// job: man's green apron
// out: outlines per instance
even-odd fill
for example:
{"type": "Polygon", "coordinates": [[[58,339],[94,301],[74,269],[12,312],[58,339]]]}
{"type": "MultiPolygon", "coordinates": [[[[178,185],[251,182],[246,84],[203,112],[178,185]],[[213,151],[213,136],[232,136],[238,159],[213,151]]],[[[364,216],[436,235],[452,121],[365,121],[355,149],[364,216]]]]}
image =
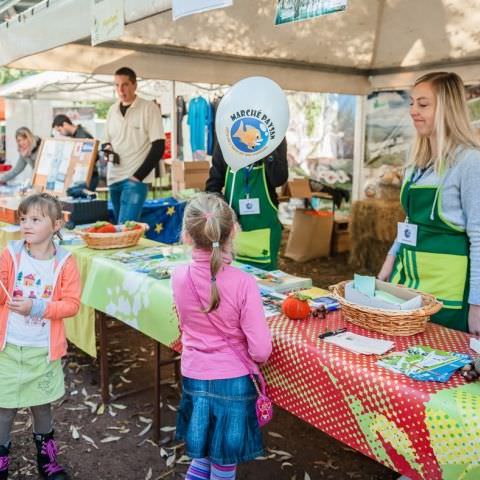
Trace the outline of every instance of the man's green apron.
{"type": "Polygon", "coordinates": [[[235,259],[266,270],[273,270],[277,268],[277,260],[281,239],[281,225],[278,219],[278,209],[273,203],[268,191],[264,162],[259,165],[256,164],[251,168],[246,167],[241,169],[234,174],[228,166],[225,181],[225,198],[237,214],[242,231],[237,234],[234,244],[235,259]],[[260,210],[258,214],[240,214],[240,200],[247,199],[258,199],[260,210]],[[232,190],[233,184],[233,195],[231,200],[232,190]]]}
{"type": "Polygon", "coordinates": [[[442,186],[415,185],[412,181],[413,174],[403,186],[401,193],[401,203],[407,215],[408,222],[418,226],[416,246],[401,244],[391,279],[395,283],[402,284],[436,296],[439,301],[443,302],[444,308],[432,317],[432,321],[457,330],[468,331],[469,259],[469,240],[464,230],[450,223],[443,217],[441,204],[442,194],[442,186]]]}

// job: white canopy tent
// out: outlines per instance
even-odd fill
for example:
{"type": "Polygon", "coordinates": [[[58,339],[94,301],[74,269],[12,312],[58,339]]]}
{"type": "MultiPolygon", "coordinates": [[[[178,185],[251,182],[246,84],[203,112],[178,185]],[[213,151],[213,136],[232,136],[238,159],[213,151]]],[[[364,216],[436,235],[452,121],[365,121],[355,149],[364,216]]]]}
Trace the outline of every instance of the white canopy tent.
{"type": "Polygon", "coordinates": [[[224,84],[230,84],[242,77],[257,74],[265,75],[275,80],[284,88],[294,90],[364,94],[372,89],[408,86],[419,71],[444,68],[457,70],[468,83],[480,80],[480,11],[477,0],[350,0],[346,11],[299,23],[274,26],[275,0],[235,0],[234,6],[196,15],[173,22],[171,18],[171,0],[125,0],[125,32],[120,39],[94,47],[89,46],[92,0],[51,0],[38,5],[33,12],[0,26],[0,63],[22,68],[111,74],[118,66],[128,65],[140,72],[142,77],[224,84]],[[44,35],[48,31],[56,34],[44,35]]]}

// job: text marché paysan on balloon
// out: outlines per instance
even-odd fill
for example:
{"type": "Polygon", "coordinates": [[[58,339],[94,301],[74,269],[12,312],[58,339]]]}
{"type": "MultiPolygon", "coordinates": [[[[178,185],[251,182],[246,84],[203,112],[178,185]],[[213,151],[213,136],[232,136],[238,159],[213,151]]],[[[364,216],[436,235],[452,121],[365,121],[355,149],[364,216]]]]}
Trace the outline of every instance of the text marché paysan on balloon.
{"type": "Polygon", "coordinates": [[[257,155],[264,151],[267,147],[269,142],[275,138],[275,128],[274,124],[270,118],[260,110],[251,109],[241,110],[229,116],[232,122],[231,128],[225,127],[226,137],[230,147],[244,155],[248,156],[257,155]]]}
{"type": "Polygon", "coordinates": [[[255,117],[265,123],[269,131],[270,140],[273,140],[275,137],[275,127],[271,119],[265,114],[263,114],[261,110],[249,109],[245,110],[241,110],[231,115],[230,116],[232,122],[240,118],[245,117],[255,117]]]}

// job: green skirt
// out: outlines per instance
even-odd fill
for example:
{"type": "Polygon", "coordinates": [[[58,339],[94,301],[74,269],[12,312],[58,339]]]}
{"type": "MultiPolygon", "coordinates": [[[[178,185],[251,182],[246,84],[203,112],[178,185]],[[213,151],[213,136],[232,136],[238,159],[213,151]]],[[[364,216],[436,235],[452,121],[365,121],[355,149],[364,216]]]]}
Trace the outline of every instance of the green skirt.
{"type": "Polygon", "coordinates": [[[64,379],[61,360],[48,361],[48,347],[22,347],[7,343],[3,351],[0,351],[0,408],[22,408],[46,404],[55,401],[65,394],[64,379]]]}

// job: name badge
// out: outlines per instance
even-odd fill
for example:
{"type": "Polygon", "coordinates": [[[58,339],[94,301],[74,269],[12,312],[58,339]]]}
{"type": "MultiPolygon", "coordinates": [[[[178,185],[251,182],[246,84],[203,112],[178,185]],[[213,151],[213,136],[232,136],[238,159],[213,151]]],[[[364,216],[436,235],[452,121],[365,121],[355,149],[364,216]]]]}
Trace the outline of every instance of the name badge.
{"type": "Polygon", "coordinates": [[[260,214],[260,210],[259,199],[257,198],[249,198],[245,199],[240,199],[239,201],[239,205],[240,215],[245,215],[260,214]]]}
{"type": "Polygon", "coordinates": [[[397,229],[397,241],[403,244],[413,246],[417,246],[417,237],[418,229],[417,225],[409,223],[403,222],[398,222],[397,229]]]}

